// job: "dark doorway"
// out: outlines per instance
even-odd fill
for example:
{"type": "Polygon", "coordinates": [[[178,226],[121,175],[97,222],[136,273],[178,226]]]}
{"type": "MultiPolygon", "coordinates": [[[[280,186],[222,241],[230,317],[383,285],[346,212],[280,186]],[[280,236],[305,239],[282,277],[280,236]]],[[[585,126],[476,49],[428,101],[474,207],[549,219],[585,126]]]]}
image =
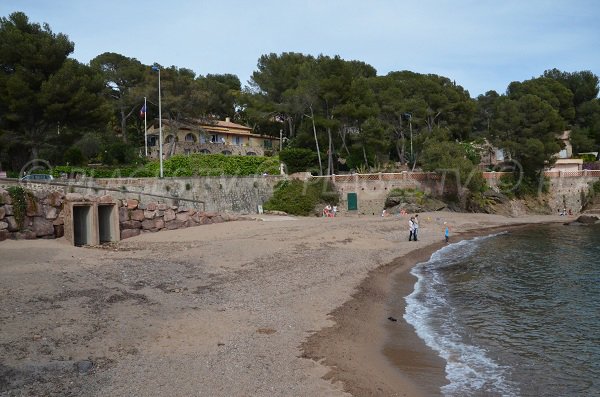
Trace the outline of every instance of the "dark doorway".
{"type": "Polygon", "coordinates": [[[92,224],[92,215],[91,206],[85,205],[78,205],[73,207],[73,222],[74,244],[76,246],[91,245],[92,232],[91,228],[92,224]]]}
{"type": "Polygon", "coordinates": [[[99,242],[102,243],[110,242],[114,241],[118,241],[118,239],[115,235],[115,230],[114,219],[113,215],[115,210],[116,210],[115,205],[98,205],[98,216],[99,238],[99,242]]]}

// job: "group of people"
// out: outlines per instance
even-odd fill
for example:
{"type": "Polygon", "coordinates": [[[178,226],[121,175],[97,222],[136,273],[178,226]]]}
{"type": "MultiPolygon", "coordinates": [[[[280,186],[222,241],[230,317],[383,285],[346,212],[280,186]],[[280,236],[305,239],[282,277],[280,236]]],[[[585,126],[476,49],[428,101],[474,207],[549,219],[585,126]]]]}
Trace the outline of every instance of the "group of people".
{"type": "Polygon", "coordinates": [[[417,214],[409,219],[409,241],[418,241],[418,235],[419,225],[418,214],[417,214]]]}
{"type": "MultiPolygon", "coordinates": [[[[409,241],[418,241],[419,228],[419,224],[418,213],[409,219],[409,241]]],[[[449,226],[446,221],[444,224],[444,234],[445,242],[448,243],[449,241],[449,235],[450,231],[449,226]]]]}
{"type": "Polygon", "coordinates": [[[562,212],[559,207],[558,212],[559,216],[568,216],[566,215],[572,216],[573,214],[571,209],[568,209],[568,212],[566,208],[563,208],[562,212]]]}
{"type": "Polygon", "coordinates": [[[338,210],[336,205],[332,206],[328,204],[324,207],[322,216],[325,217],[335,217],[337,214],[338,210]]]}

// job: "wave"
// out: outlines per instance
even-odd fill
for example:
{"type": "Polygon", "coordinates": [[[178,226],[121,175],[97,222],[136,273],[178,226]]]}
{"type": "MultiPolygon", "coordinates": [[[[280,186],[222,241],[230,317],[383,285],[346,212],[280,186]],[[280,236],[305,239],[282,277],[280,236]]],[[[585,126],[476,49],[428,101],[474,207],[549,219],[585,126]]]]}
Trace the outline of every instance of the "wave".
{"type": "Polygon", "coordinates": [[[417,265],[410,272],[418,278],[414,290],[406,299],[406,312],[403,318],[414,327],[419,337],[446,361],[446,377],[450,383],[440,389],[445,396],[465,396],[486,393],[508,396],[519,396],[518,385],[508,380],[510,368],[499,365],[487,354],[485,349],[470,342],[468,333],[458,324],[456,311],[448,302],[444,278],[439,270],[446,267],[459,265],[462,260],[473,255],[482,241],[503,235],[508,232],[501,232],[471,239],[448,245],[434,253],[428,261],[417,265]]]}

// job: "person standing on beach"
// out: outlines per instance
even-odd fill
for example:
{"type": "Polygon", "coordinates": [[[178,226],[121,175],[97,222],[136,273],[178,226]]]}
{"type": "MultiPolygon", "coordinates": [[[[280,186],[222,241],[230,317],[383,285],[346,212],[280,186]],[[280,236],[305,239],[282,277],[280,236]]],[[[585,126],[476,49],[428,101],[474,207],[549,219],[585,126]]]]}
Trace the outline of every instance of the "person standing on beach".
{"type": "Polygon", "coordinates": [[[419,222],[418,218],[418,214],[416,214],[413,220],[414,229],[413,233],[414,241],[416,241],[418,240],[419,222]]]}
{"type": "MultiPolygon", "coordinates": [[[[412,240],[415,235],[414,234],[415,232],[414,217],[411,217],[409,221],[409,241],[413,241],[412,240]]],[[[415,240],[416,242],[416,237],[415,240]]]]}

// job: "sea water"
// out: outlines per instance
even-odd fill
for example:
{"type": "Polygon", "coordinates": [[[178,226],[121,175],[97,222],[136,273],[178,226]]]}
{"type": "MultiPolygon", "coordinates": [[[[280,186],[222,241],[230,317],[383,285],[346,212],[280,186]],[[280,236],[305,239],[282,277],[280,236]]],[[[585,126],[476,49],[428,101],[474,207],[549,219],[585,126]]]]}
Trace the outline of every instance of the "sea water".
{"type": "Polygon", "coordinates": [[[600,396],[600,226],[540,225],[451,244],[435,253],[428,262],[417,265],[412,272],[418,279],[413,293],[405,298],[407,303],[405,317],[423,340],[445,360],[448,383],[441,391],[444,396],[600,396]]]}

